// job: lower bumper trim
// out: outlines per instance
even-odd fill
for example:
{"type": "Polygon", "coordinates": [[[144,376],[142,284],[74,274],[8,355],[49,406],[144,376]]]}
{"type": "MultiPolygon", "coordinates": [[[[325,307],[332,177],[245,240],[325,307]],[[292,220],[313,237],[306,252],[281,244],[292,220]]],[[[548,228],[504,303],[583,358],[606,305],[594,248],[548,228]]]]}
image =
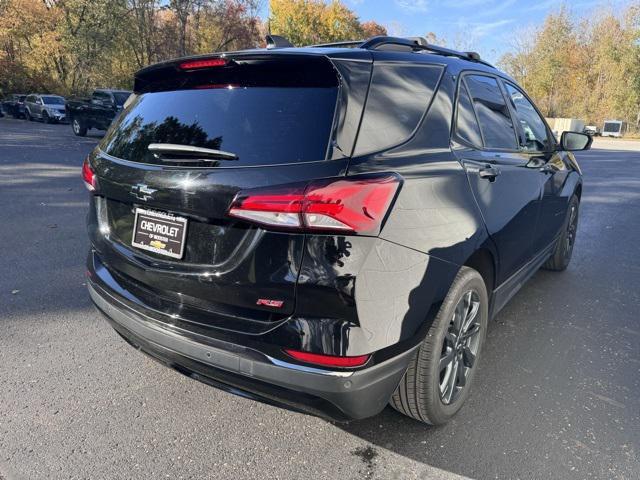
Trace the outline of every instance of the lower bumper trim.
{"type": "Polygon", "coordinates": [[[288,408],[306,412],[340,421],[365,418],[377,414],[385,407],[407,368],[416,347],[384,362],[365,369],[353,371],[331,371],[291,364],[268,356],[261,352],[217,341],[218,347],[196,341],[159,326],[145,319],[142,313],[133,310],[97,284],[90,281],[88,286],[90,295],[95,305],[109,320],[118,333],[134,346],[171,367],[192,377],[227,391],[288,408]]]}

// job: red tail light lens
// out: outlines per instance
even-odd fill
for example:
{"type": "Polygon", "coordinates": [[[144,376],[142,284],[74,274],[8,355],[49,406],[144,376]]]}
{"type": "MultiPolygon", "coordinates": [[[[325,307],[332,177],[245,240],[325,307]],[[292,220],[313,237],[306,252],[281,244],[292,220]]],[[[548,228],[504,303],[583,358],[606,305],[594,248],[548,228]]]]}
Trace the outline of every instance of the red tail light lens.
{"type": "Polygon", "coordinates": [[[295,185],[270,189],[257,189],[239,193],[231,205],[228,215],[272,227],[305,231],[339,231],[347,233],[370,234],[377,234],[400,184],[400,177],[394,174],[385,174],[373,176],[334,179],[313,182],[307,185],[295,185]]]}
{"type": "Polygon", "coordinates": [[[218,67],[227,65],[227,60],[220,58],[214,58],[210,59],[207,59],[188,61],[179,64],[179,68],[182,70],[193,70],[207,68],[218,67]]]}
{"type": "Polygon", "coordinates": [[[89,164],[88,159],[85,159],[82,166],[82,178],[86,187],[90,191],[95,191],[96,187],[96,180],[94,172],[89,164]]]}
{"type": "Polygon", "coordinates": [[[294,350],[286,349],[285,352],[289,355],[297,360],[304,362],[322,366],[345,368],[354,367],[358,367],[366,364],[370,357],[370,355],[351,356],[337,356],[317,354],[294,350]]]}

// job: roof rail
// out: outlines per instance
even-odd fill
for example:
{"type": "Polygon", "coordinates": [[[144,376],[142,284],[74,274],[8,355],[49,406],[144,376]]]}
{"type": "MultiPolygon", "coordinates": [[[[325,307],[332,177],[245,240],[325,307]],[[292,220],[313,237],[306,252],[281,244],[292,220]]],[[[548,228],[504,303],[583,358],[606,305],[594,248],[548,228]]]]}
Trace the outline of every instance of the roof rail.
{"type": "MultiPolygon", "coordinates": [[[[481,63],[492,68],[496,68],[491,64],[483,60],[477,52],[468,51],[466,52],[430,44],[425,37],[407,37],[375,36],[365,40],[354,40],[334,42],[310,45],[307,47],[314,48],[347,47],[355,47],[368,50],[375,50],[384,45],[393,45],[405,47],[415,51],[427,51],[436,54],[446,56],[454,56],[466,60],[481,63]]],[[[286,38],[270,34],[267,38],[267,49],[293,47],[293,46],[286,38]]]]}
{"type": "Polygon", "coordinates": [[[343,47],[358,47],[366,41],[364,40],[353,40],[351,41],[344,41],[325,43],[319,44],[309,45],[310,48],[320,48],[343,47]]]}
{"type": "Polygon", "coordinates": [[[415,51],[422,50],[441,55],[448,56],[454,56],[463,59],[478,62],[493,67],[491,64],[481,59],[480,55],[476,52],[463,52],[431,44],[423,37],[410,37],[406,38],[383,36],[377,36],[369,39],[360,45],[360,48],[374,50],[384,45],[393,45],[404,46],[415,51]]]}

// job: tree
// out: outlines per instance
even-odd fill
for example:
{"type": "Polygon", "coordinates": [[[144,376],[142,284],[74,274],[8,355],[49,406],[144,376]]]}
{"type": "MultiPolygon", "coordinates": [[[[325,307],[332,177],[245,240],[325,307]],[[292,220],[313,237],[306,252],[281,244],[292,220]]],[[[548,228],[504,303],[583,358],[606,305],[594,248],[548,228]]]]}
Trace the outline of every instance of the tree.
{"type": "Polygon", "coordinates": [[[368,38],[376,36],[384,36],[388,35],[386,27],[383,26],[374,21],[369,21],[362,23],[361,27],[364,35],[364,38],[368,38]]]}
{"type": "Polygon", "coordinates": [[[134,72],[149,64],[183,55],[208,52],[224,49],[238,49],[254,47],[259,43],[259,20],[257,14],[261,0],[0,0],[0,91],[48,91],[66,95],[86,92],[98,86],[131,87],[134,72]]]}
{"type": "Polygon", "coordinates": [[[640,125],[640,5],[633,5],[617,15],[609,10],[602,10],[582,21],[575,21],[564,6],[558,12],[548,16],[541,28],[532,32],[518,32],[511,51],[501,58],[499,64],[517,80],[532,96],[545,115],[581,118],[590,123],[601,124],[607,119],[621,119],[637,129],[640,125]]]}
{"type": "Polygon", "coordinates": [[[386,35],[386,29],[375,22],[368,22],[361,24],[357,16],[339,0],[333,0],[328,3],[322,0],[270,0],[270,12],[269,25],[271,33],[281,35],[287,38],[295,45],[301,46],[319,43],[361,39],[376,35],[386,35]]]}

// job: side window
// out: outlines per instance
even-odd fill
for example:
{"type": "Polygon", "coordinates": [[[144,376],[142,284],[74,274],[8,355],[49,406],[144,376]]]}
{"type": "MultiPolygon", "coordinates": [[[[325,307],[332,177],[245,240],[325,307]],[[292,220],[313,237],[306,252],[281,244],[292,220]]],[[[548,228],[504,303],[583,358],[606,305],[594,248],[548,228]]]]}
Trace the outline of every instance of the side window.
{"type": "Polygon", "coordinates": [[[498,84],[495,78],[481,75],[468,75],[465,79],[478,119],[484,140],[485,148],[494,148],[516,150],[517,146],[515,133],[509,110],[498,84]]]}
{"type": "Polygon", "coordinates": [[[530,151],[544,151],[548,150],[550,146],[547,131],[544,122],[537,112],[534,107],[523,94],[523,93],[514,86],[505,82],[505,86],[509,97],[516,112],[517,119],[524,134],[522,141],[522,147],[530,151]]]}
{"type": "Polygon", "coordinates": [[[101,105],[103,104],[106,99],[107,95],[105,93],[101,92],[94,92],[93,97],[94,103],[101,105]]]}
{"type": "Polygon", "coordinates": [[[470,97],[465,85],[462,81],[459,88],[456,118],[456,132],[459,137],[472,145],[478,147],[482,147],[483,143],[478,123],[471,101],[470,97]]]}
{"type": "Polygon", "coordinates": [[[430,103],[442,71],[442,67],[434,65],[410,65],[376,64],[373,70],[371,83],[355,151],[356,155],[382,150],[399,144],[407,140],[416,128],[430,103]]]}

